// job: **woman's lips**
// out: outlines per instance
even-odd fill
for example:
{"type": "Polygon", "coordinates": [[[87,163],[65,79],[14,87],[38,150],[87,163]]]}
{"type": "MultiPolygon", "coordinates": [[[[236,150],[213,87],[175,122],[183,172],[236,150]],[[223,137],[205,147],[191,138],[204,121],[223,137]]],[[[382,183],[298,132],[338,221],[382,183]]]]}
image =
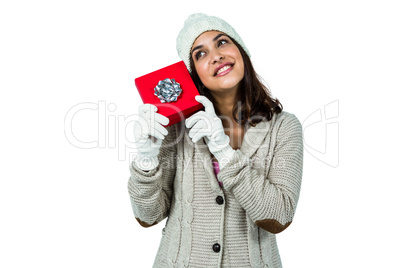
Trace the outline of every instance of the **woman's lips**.
{"type": "Polygon", "coordinates": [[[214,75],[218,77],[223,76],[230,72],[233,68],[233,66],[234,64],[230,65],[226,65],[219,69],[218,71],[223,68],[225,68],[224,70],[219,73],[215,74],[217,75],[214,75]]]}

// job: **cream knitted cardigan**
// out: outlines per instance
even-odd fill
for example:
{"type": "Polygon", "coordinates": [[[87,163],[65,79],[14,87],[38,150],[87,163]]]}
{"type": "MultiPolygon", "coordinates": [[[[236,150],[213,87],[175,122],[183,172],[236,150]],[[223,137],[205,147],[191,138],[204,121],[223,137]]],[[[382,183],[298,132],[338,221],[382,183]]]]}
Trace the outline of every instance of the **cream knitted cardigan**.
{"type": "Polygon", "coordinates": [[[181,122],[168,127],[168,134],[163,142],[159,156],[159,166],[148,172],[141,171],[131,162],[130,167],[131,176],[128,183],[128,188],[134,215],[141,226],[146,227],[154,225],[168,217],[153,267],[188,267],[192,268],[219,267],[243,268],[250,267],[265,267],[276,268],[282,266],[275,235],[289,226],[293,219],[301,187],[303,160],[303,141],[301,124],[295,115],[284,111],[279,114],[275,114],[269,122],[265,120],[247,129],[240,149],[236,150],[234,156],[218,175],[218,179],[223,182],[223,189],[220,188],[213,171],[211,155],[203,139],[194,144],[188,136],[188,131],[181,122]],[[212,246],[218,242],[221,251],[215,252],[212,246]],[[223,205],[216,201],[218,196],[223,197],[223,205]]]}

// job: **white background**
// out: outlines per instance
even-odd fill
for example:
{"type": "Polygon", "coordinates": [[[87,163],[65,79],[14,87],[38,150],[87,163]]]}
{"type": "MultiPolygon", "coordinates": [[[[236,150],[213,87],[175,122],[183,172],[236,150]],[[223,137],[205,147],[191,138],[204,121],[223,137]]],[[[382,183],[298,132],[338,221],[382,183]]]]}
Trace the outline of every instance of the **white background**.
{"type": "Polygon", "coordinates": [[[359,1],[355,0],[321,1],[165,1],[40,1],[3,1],[0,5],[0,113],[1,119],[0,144],[1,161],[0,176],[0,267],[151,267],[158,247],[164,222],[147,229],[141,227],[134,219],[127,190],[129,157],[132,138],[131,119],[141,102],[133,82],[134,78],[179,61],[175,47],[176,37],[188,15],[198,11],[223,18],[235,28],[249,48],[255,68],[268,84],[273,95],[283,103],[285,110],[296,115],[305,127],[305,152],[302,190],[294,221],[288,229],[276,236],[284,267],[402,267],[401,250],[401,137],[398,93],[402,90],[401,9],[399,1],[359,1]],[[75,135],[76,140],[90,142],[87,149],[68,138],[66,132],[75,135]],[[306,123],[322,111],[322,120],[316,124],[306,123]],[[325,105],[333,118],[325,119],[325,105]],[[88,107],[77,111],[72,119],[72,112],[78,107],[88,107]],[[65,128],[65,118],[71,123],[65,128]]]}

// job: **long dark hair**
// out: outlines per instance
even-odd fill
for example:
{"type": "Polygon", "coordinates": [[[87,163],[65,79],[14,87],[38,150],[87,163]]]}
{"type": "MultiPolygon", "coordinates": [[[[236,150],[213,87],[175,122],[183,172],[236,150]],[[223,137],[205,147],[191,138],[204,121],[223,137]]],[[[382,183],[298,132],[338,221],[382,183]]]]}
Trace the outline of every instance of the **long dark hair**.
{"type": "MultiPolygon", "coordinates": [[[[244,77],[241,82],[237,94],[232,114],[235,121],[243,126],[249,124],[254,127],[254,126],[265,118],[269,121],[272,119],[274,113],[282,113],[283,107],[279,100],[272,97],[269,90],[261,81],[261,79],[255,71],[249,57],[244,50],[235,40],[231,39],[231,40],[237,47],[239,49],[243,59],[244,65],[244,77]],[[238,105],[240,101],[240,106],[238,105]]],[[[192,57],[190,55],[190,66],[192,71],[190,74],[200,94],[206,96],[214,105],[216,108],[216,103],[208,88],[203,85],[196,71],[194,62],[192,57]]]]}

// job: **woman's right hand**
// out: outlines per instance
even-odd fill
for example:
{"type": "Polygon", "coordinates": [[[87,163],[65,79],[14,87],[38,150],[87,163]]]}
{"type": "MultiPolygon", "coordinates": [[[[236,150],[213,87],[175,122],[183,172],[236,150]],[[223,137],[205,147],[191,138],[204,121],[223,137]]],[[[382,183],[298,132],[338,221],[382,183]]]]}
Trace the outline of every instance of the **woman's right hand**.
{"type": "Polygon", "coordinates": [[[142,170],[147,171],[154,169],[159,165],[158,156],[162,142],[162,141],[168,133],[167,129],[161,125],[166,125],[169,123],[169,119],[161,114],[157,113],[158,108],[154,105],[150,104],[144,104],[139,106],[139,119],[134,122],[134,142],[137,149],[137,154],[133,160],[136,166],[142,170]]]}

